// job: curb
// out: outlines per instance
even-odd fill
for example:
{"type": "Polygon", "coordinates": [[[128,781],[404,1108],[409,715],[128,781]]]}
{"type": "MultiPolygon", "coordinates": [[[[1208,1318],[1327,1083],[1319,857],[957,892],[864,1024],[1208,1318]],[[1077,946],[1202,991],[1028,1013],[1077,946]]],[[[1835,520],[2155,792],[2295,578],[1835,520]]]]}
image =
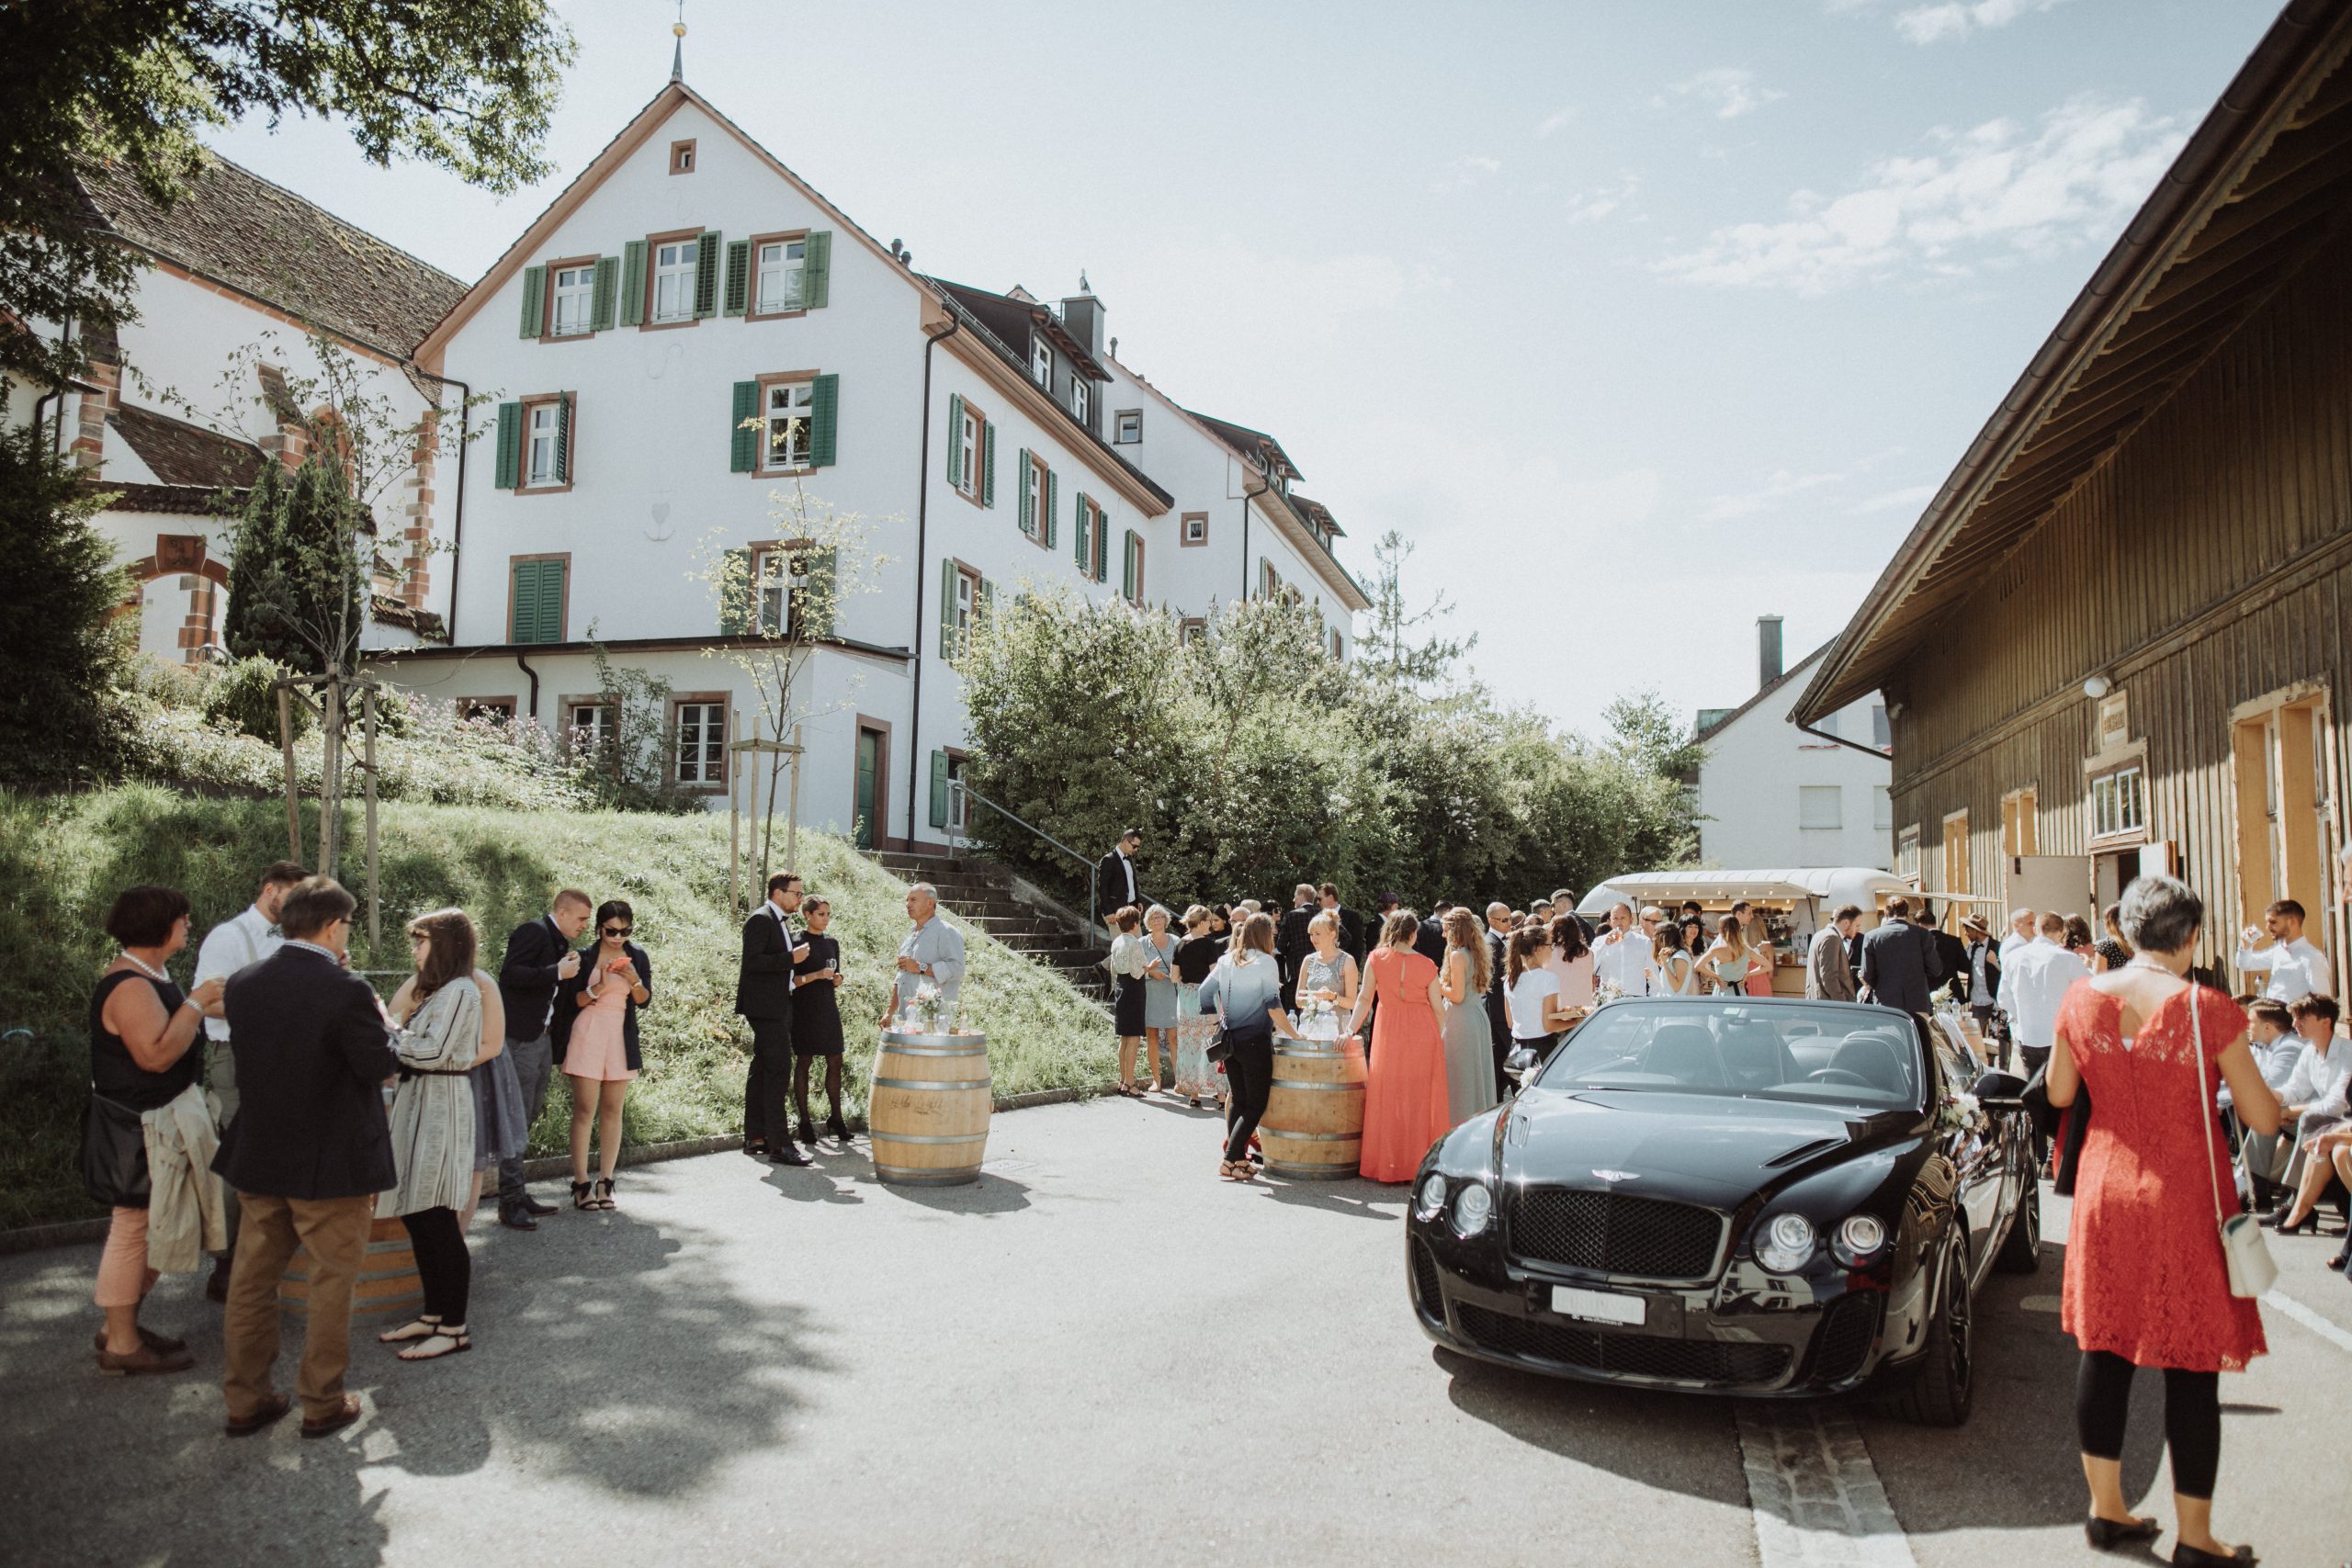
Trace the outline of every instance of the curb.
{"type": "MultiPolygon", "coordinates": [[[[0,1231],[0,1257],[64,1247],[96,1244],[104,1241],[110,1221],[105,1217],[0,1231]]],[[[738,1149],[743,1145],[741,1134],[721,1134],[655,1144],[624,1146],[616,1165],[625,1168],[738,1149]]],[[[1097,1098],[1100,1091],[1074,1089],[1056,1089],[1009,1097],[994,1103],[994,1111],[1008,1111],[1097,1098]]],[[[525,1179],[532,1182],[569,1177],[569,1156],[547,1156],[525,1161],[525,1179]]],[[[854,1133],[867,1131],[864,1117],[845,1117],[854,1133]]]]}

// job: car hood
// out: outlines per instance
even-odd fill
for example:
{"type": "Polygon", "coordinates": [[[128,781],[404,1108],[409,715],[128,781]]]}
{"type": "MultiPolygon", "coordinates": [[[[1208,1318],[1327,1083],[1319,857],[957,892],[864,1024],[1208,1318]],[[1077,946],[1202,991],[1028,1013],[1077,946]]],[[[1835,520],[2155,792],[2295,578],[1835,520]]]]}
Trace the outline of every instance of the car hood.
{"type": "Polygon", "coordinates": [[[1497,1169],[1505,1182],[1597,1188],[1730,1210],[1759,1191],[1785,1185],[1867,1149],[1912,1134],[1918,1113],[1655,1091],[1599,1090],[1552,1091],[1536,1089],[1520,1094],[1502,1116],[1497,1169]]]}

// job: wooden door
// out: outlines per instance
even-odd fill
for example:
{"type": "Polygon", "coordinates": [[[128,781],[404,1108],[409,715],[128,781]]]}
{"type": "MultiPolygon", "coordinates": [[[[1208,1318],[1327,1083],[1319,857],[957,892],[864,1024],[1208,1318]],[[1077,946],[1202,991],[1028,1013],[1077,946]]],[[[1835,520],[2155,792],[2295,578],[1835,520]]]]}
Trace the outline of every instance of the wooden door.
{"type": "Polygon", "coordinates": [[[854,818],[854,843],[861,852],[875,849],[880,800],[879,773],[881,737],[876,730],[861,728],[857,735],[854,818]]]}

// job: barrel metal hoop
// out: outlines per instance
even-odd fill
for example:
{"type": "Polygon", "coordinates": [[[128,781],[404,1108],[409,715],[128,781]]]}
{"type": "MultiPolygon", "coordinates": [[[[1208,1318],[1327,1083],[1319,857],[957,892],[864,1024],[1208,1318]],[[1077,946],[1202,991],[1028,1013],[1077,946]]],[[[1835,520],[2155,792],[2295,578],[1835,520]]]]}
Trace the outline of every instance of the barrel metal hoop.
{"type": "Polygon", "coordinates": [[[1347,1179],[1358,1174],[1354,1165],[1305,1166],[1277,1161],[1270,1157],[1265,1166],[1269,1171],[1295,1179],[1347,1179]]]}
{"type": "Polygon", "coordinates": [[[986,1132],[973,1134],[949,1135],[922,1135],[869,1131],[869,1143],[939,1145],[985,1143],[989,1135],[986,1132]]]}
{"type": "Polygon", "coordinates": [[[1275,1139],[1313,1142],[1361,1142],[1362,1133],[1314,1133],[1282,1131],[1261,1123],[1261,1131],[1265,1140],[1275,1139]]]}
{"type": "Polygon", "coordinates": [[[909,1168],[886,1165],[877,1161],[875,1166],[877,1174],[894,1184],[911,1186],[940,1186],[971,1184],[979,1175],[979,1167],[945,1168],[909,1168]]]}
{"type": "Polygon", "coordinates": [[[872,1088],[920,1090],[937,1090],[989,1089],[992,1080],[989,1078],[960,1080],[922,1080],[888,1077],[876,1077],[870,1080],[872,1088]]]}
{"type": "Polygon", "coordinates": [[[1366,1086],[1362,1083],[1335,1083],[1313,1081],[1276,1080],[1271,1086],[1270,1092],[1278,1092],[1286,1090],[1363,1093],[1366,1086]]]}
{"type": "Polygon", "coordinates": [[[967,1047],[944,1047],[886,1044],[880,1048],[884,1053],[906,1055],[937,1057],[959,1057],[984,1056],[988,1054],[985,1045],[967,1047]]]}

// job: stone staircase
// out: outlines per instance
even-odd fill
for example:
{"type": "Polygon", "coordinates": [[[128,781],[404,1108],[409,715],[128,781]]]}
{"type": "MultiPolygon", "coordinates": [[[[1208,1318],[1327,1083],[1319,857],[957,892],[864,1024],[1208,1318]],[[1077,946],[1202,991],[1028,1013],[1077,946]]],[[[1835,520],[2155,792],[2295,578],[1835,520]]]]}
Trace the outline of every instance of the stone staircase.
{"type": "Polygon", "coordinates": [[[1106,949],[1090,941],[1079,925],[1061,913],[1017,896],[1011,872],[997,863],[973,857],[883,851],[868,857],[884,869],[907,883],[928,882],[937,888],[943,908],[1018,953],[1059,973],[1078,992],[1108,1007],[1108,976],[1099,964],[1106,949]]]}

